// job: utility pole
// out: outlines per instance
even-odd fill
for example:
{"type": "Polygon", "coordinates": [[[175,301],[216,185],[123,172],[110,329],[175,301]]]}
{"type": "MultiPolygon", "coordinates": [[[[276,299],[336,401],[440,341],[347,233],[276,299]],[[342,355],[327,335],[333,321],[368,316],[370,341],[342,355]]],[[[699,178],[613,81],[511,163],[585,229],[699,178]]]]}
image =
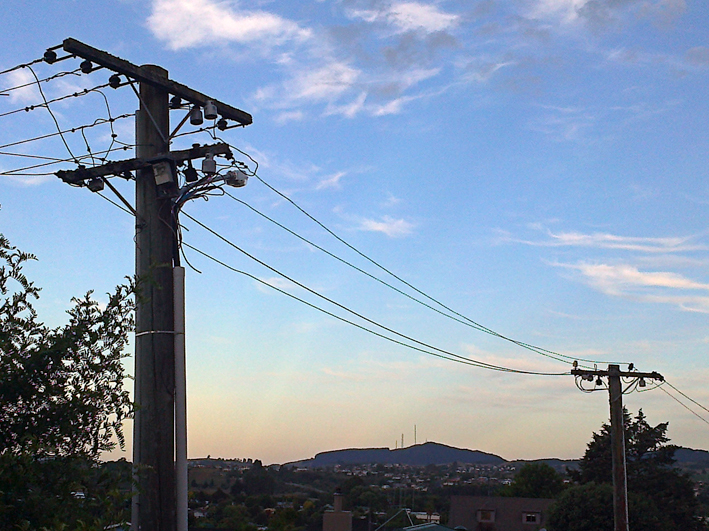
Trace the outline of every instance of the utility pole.
{"type": "MultiPolygon", "coordinates": [[[[136,275],[140,282],[136,313],[136,328],[135,359],[136,368],[135,391],[137,406],[134,422],[134,463],[139,463],[142,468],[138,471],[138,483],[141,487],[135,499],[132,520],[137,519],[136,530],[176,530],[175,472],[174,465],[174,409],[175,375],[174,342],[173,255],[175,235],[171,212],[171,200],[167,197],[158,197],[153,168],[143,168],[136,171],[136,275]]],[[[140,83],[140,107],[136,117],[136,154],[138,158],[152,158],[168,151],[169,121],[168,93],[162,88],[140,83]]],[[[167,80],[167,71],[159,67],[150,65],[141,68],[167,80]]]]}
{"type": "Polygon", "coordinates": [[[86,186],[93,191],[102,190],[108,176],[132,177],[130,172],[135,171],[136,189],[136,273],[138,284],[136,299],[135,387],[134,396],[136,404],[133,439],[133,463],[137,489],[133,496],[131,528],[136,531],[175,531],[187,528],[186,485],[176,489],[176,477],[186,483],[186,470],[176,470],[175,446],[185,454],[177,457],[180,469],[186,465],[186,442],[179,439],[184,436],[185,402],[182,388],[176,404],[176,333],[178,350],[184,348],[184,307],[175,307],[174,277],[181,284],[183,272],[174,270],[179,264],[176,227],[171,190],[177,190],[176,165],[201,157],[219,155],[232,156],[226,144],[207,146],[194,145],[192,149],[170,152],[169,108],[182,108],[181,99],[197,109],[209,105],[212,112],[221,114],[220,129],[228,128],[227,120],[235,121],[241,127],[253,122],[249,114],[169,79],[166,69],[152,65],[138,66],[72,39],[67,39],[59,46],[49,49],[44,59],[50,62],[76,57],[84,58],[89,73],[94,69],[93,63],[114,72],[109,81],[113,89],[125,84],[119,75],[125,76],[129,83],[138,82],[140,107],[136,114],[136,158],[89,168],[80,167],[73,171],[60,171],[56,173],[63,181],[73,185],[86,186]],[[70,55],[58,59],[53,51],[61,48],[70,55]],[[175,417],[183,433],[175,433],[175,417]]]}
{"type": "Polygon", "coordinates": [[[626,458],[623,410],[621,377],[629,377],[634,379],[633,386],[637,379],[641,388],[645,386],[645,379],[664,381],[663,376],[656,372],[648,373],[642,373],[635,371],[621,371],[619,365],[609,364],[607,370],[587,370],[575,368],[571,371],[572,375],[579,377],[583,380],[595,381],[598,386],[601,377],[608,377],[611,430],[611,442],[613,487],[614,531],[629,531],[626,458]]]}

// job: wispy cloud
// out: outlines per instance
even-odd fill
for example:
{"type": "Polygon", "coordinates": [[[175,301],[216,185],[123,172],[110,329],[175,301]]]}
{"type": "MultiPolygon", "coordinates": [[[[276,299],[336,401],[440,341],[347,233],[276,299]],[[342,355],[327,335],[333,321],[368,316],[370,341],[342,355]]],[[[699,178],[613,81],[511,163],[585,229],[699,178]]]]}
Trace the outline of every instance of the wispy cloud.
{"type": "Polygon", "coordinates": [[[688,290],[696,290],[709,291],[709,284],[694,281],[672,272],[642,272],[636,267],[625,264],[616,265],[602,264],[578,264],[563,266],[578,270],[595,285],[607,293],[615,295],[620,294],[630,287],[655,287],[688,290]]]}
{"type": "Polygon", "coordinates": [[[415,225],[403,219],[394,219],[388,216],[384,216],[381,220],[365,219],[361,221],[359,229],[364,231],[379,232],[383,233],[390,237],[401,237],[411,234],[415,225]]]}
{"type": "Polygon", "coordinates": [[[431,33],[447,30],[456,25],[459,20],[459,15],[445,12],[441,10],[435,5],[418,2],[393,2],[373,9],[350,9],[347,14],[352,18],[360,19],[370,23],[384,23],[394,27],[398,31],[420,31],[431,33]]]}
{"type": "Polygon", "coordinates": [[[578,232],[565,232],[555,233],[547,231],[549,239],[541,240],[514,240],[520,243],[536,246],[549,247],[582,247],[602,249],[611,249],[642,252],[647,253],[672,253],[707,250],[707,246],[703,244],[693,243],[695,236],[670,237],[633,237],[616,235],[608,233],[598,233],[586,234],[578,232]]]}
{"type": "Polygon", "coordinates": [[[555,233],[538,224],[532,224],[529,228],[536,231],[543,231],[547,237],[542,239],[517,239],[506,233],[500,233],[500,242],[511,242],[543,248],[567,248],[585,256],[574,262],[551,260],[544,260],[548,265],[575,272],[582,281],[594,289],[606,295],[646,303],[659,303],[677,306],[686,311],[709,312],[709,282],[696,279],[704,274],[707,262],[701,253],[698,258],[690,255],[709,248],[699,240],[700,235],[657,237],[623,236],[606,232],[586,233],[572,231],[555,233]],[[600,257],[592,257],[595,250],[600,257]]]}
{"type": "MultiPolygon", "coordinates": [[[[295,20],[277,13],[273,3],[261,2],[249,10],[239,0],[152,0],[152,9],[146,23],[152,34],[172,50],[221,46],[233,50],[232,56],[244,61],[267,61],[277,79],[252,90],[251,107],[273,110],[273,120],[282,124],[325,116],[357,117],[362,115],[384,117],[401,113],[421,98],[441,96],[451,86],[483,85],[499,76],[514,77],[549,51],[544,49],[557,34],[563,35],[568,28],[600,27],[632,20],[670,18],[684,9],[684,0],[526,0],[498,10],[510,15],[502,19],[489,2],[480,2],[473,10],[463,1],[445,3],[433,0],[356,0],[328,3],[329,23],[295,20]]],[[[604,121],[601,113],[583,110],[569,114],[550,112],[532,122],[533,128],[566,140],[578,140],[589,129],[604,121]]],[[[599,63],[613,61],[635,61],[648,68],[657,58],[641,49],[615,50],[609,54],[600,49],[591,50],[579,43],[580,48],[599,63]]],[[[707,49],[698,45],[676,59],[676,69],[700,70],[709,64],[707,49]]],[[[511,82],[494,86],[492,91],[519,85],[511,82]]]]}
{"type": "Polygon", "coordinates": [[[321,180],[316,186],[316,190],[320,190],[330,188],[340,188],[340,181],[347,173],[342,171],[326,177],[321,180]]]}
{"type": "Polygon", "coordinates": [[[628,24],[642,20],[649,19],[658,25],[665,26],[671,23],[686,10],[686,0],[535,0],[529,13],[531,17],[552,21],[565,25],[584,24],[596,30],[628,24]]]}

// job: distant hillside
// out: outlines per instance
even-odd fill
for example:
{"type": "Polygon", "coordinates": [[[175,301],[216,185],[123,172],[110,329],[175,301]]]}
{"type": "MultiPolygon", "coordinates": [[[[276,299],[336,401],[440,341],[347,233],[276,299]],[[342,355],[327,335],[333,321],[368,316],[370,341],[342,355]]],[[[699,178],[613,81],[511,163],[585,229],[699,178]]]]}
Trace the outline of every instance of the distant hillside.
{"type": "Polygon", "coordinates": [[[400,449],[391,450],[386,448],[348,449],[324,452],[317,454],[313,459],[289,463],[286,465],[313,468],[340,465],[367,464],[394,464],[416,466],[423,466],[431,464],[449,464],[454,462],[472,464],[498,465],[504,463],[504,459],[496,455],[478,451],[456,448],[433,442],[429,442],[400,449]]]}
{"type": "Polygon", "coordinates": [[[695,470],[702,469],[709,469],[709,452],[705,450],[699,450],[682,447],[679,447],[676,451],[674,456],[676,460],[676,464],[681,467],[695,470]]]}
{"type": "MultiPolygon", "coordinates": [[[[577,468],[579,460],[564,460],[553,458],[534,460],[521,460],[507,461],[497,455],[475,450],[461,449],[434,442],[429,442],[401,449],[374,448],[333,450],[317,454],[314,458],[288,463],[284,465],[310,468],[327,467],[338,465],[373,464],[394,464],[416,466],[423,466],[431,464],[442,465],[451,463],[497,465],[508,463],[519,468],[526,463],[536,463],[543,462],[550,465],[559,472],[577,468]]],[[[676,467],[693,470],[709,469],[709,451],[679,447],[675,453],[676,467]]]]}

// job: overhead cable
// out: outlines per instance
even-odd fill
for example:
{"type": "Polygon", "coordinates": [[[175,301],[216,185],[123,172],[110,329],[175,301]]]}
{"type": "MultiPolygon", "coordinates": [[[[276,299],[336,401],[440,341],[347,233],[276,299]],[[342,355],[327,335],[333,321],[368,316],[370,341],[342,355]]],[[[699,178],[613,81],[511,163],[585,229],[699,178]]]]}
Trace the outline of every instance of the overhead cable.
{"type": "MultiPolygon", "coordinates": [[[[237,198],[224,189],[224,195],[245,206],[260,216],[304,242],[362,274],[419,304],[443,316],[481,332],[490,333],[487,329],[478,325],[449,314],[407,293],[393,285],[366,271],[309,240],[270,217],[244,201],[237,198]]],[[[536,353],[563,363],[568,363],[568,360],[561,356],[557,357],[556,353],[550,351],[546,351],[530,345],[523,345],[526,349],[536,353]]],[[[521,346],[519,342],[514,342],[521,346]]]]}
{"type": "Polygon", "coordinates": [[[402,341],[398,340],[337,315],[290,293],[261,279],[250,273],[237,269],[189,244],[185,242],[183,245],[189,248],[224,267],[234,272],[248,277],[262,284],[318,311],[352,326],[383,339],[401,346],[429,355],[450,361],[480,368],[502,372],[530,375],[547,376],[565,376],[569,374],[568,372],[562,373],[550,373],[530,371],[526,371],[488,364],[462,356],[457,355],[452,356],[434,352],[408,344],[402,341]]]}
{"type": "Polygon", "coordinates": [[[319,298],[353,315],[388,332],[432,350],[440,352],[448,356],[464,360],[467,362],[476,364],[481,367],[508,372],[516,372],[524,374],[551,375],[568,375],[570,372],[558,373],[545,373],[534,371],[525,371],[503,367],[476,360],[442,349],[436,347],[408,336],[379,323],[325,296],[292,278],[254,256],[249,253],[187,213],[183,212],[182,214],[212,234],[257,263],[319,298]]]}
{"type": "Polygon", "coordinates": [[[61,128],[55,116],[50,107],[41,85],[39,78],[32,67],[30,65],[28,68],[32,74],[36,81],[37,87],[44,102],[44,105],[52,118],[58,131],[61,138],[68,152],[73,159],[76,159],[61,131],[61,128]]]}
{"type": "MultiPolygon", "coordinates": [[[[664,386],[659,386],[659,389],[662,391],[688,411],[705,423],[709,425],[709,420],[705,419],[704,417],[700,415],[685,404],[680,400],[665,389],[664,386]]],[[[674,387],[670,385],[670,387],[674,389],[674,387]]]]}
{"type": "Polygon", "coordinates": [[[80,97],[110,86],[109,84],[103,84],[89,89],[85,89],[46,101],[42,103],[35,104],[15,109],[4,113],[0,113],[0,118],[22,112],[29,112],[39,108],[42,108],[54,103],[73,97],[80,97]]]}
{"type": "Polygon", "coordinates": [[[5,70],[1,71],[0,70],[0,75],[3,75],[19,69],[28,67],[30,66],[44,61],[43,58],[38,58],[28,63],[20,64],[5,70]]]}
{"type": "MultiPolygon", "coordinates": [[[[40,83],[48,82],[53,80],[59,78],[69,75],[74,75],[81,76],[81,70],[82,69],[78,68],[72,71],[63,71],[43,79],[39,80],[40,83]]],[[[0,90],[0,94],[4,94],[30,86],[35,85],[38,81],[32,81],[26,83],[0,90]]]]}
{"type": "MultiPolygon", "coordinates": [[[[90,157],[90,155],[84,155],[73,158],[65,159],[57,159],[56,161],[39,164],[16,169],[4,171],[0,172],[0,175],[18,175],[22,172],[32,169],[49,166],[56,164],[68,162],[79,162],[90,157]]],[[[114,151],[131,149],[133,145],[126,145],[118,148],[114,148],[111,150],[106,150],[94,153],[94,155],[104,155],[114,151]]]]}
{"type": "Polygon", "coordinates": [[[708,413],[709,413],[709,409],[690,397],[665,380],[665,384],[671,388],[682,396],[708,413]]]}
{"type": "Polygon", "coordinates": [[[94,121],[93,123],[66,129],[60,132],[55,132],[5,144],[0,146],[0,149],[23,144],[33,142],[60,135],[60,134],[73,133],[86,129],[127,118],[132,117],[136,114],[134,113],[126,113],[111,119],[100,118],[94,121]]]}

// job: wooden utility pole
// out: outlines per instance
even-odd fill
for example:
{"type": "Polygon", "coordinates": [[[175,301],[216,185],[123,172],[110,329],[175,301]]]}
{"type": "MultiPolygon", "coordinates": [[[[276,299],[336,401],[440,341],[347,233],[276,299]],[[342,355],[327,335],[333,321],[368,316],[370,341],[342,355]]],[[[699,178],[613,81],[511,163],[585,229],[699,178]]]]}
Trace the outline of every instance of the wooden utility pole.
{"type": "Polygon", "coordinates": [[[622,394],[620,375],[620,367],[616,365],[608,365],[608,372],[611,430],[612,462],[612,469],[614,493],[614,513],[615,531],[629,531],[628,525],[627,477],[622,394]]]}
{"type": "Polygon", "coordinates": [[[624,426],[621,377],[638,378],[643,385],[645,378],[660,381],[664,380],[663,376],[656,372],[648,373],[643,373],[635,371],[621,371],[619,365],[609,364],[607,370],[597,370],[573,369],[570,374],[592,382],[602,377],[608,377],[611,431],[612,472],[614,497],[613,501],[614,517],[614,531],[629,531],[628,514],[627,475],[624,426]]]}
{"type": "MultiPolygon", "coordinates": [[[[175,381],[174,339],[173,256],[175,236],[171,211],[172,203],[168,197],[158,197],[155,177],[151,167],[136,172],[136,274],[140,283],[136,303],[135,391],[137,406],[134,423],[134,464],[138,466],[137,475],[138,491],[133,504],[132,528],[141,531],[157,530],[173,531],[176,527],[174,449],[174,403],[175,381]]],[[[140,108],[136,116],[136,154],[138,158],[149,158],[168,152],[169,120],[168,93],[164,89],[140,82],[140,108]]],[[[167,70],[151,65],[141,67],[153,75],[167,79],[167,70]]]]}
{"type": "MultiPolygon", "coordinates": [[[[179,259],[171,193],[159,193],[156,170],[161,163],[171,167],[171,176],[162,175],[176,191],[178,186],[175,165],[202,157],[219,154],[232,157],[229,146],[223,143],[171,152],[169,148],[169,95],[177,100],[176,109],[182,108],[181,99],[196,107],[208,105],[219,113],[226,129],[226,119],[243,126],[253,123],[251,115],[169,79],[166,69],[151,65],[139,66],[72,39],[66,39],[61,46],[69,55],[61,60],[73,57],[84,58],[91,72],[94,63],[115,73],[108,81],[115,89],[123,84],[121,74],[131,83],[139,82],[140,107],[136,115],[136,158],[89,168],[80,167],[71,171],[59,171],[55,174],[66,183],[89,187],[93,192],[102,189],[107,177],[117,175],[129,178],[136,172],[136,274],[138,281],[136,304],[135,385],[134,398],[136,405],[133,440],[133,462],[137,489],[133,497],[131,529],[135,531],[173,531],[187,528],[186,488],[176,489],[175,451],[175,416],[184,421],[184,411],[176,411],[176,377],[175,336],[176,332],[173,282],[173,271],[179,259]],[[176,495],[185,498],[176,504],[176,495]],[[177,508],[181,508],[178,526],[177,508]]],[[[177,311],[179,340],[184,343],[184,315],[177,311]]],[[[185,454],[177,460],[181,463],[178,478],[186,483],[185,454]]],[[[180,395],[178,407],[185,407],[184,395],[180,395]]],[[[177,445],[186,454],[186,440],[177,445]]],[[[184,438],[184,422],[180,423],[182,433],[176,435],[184,438]]]]}

